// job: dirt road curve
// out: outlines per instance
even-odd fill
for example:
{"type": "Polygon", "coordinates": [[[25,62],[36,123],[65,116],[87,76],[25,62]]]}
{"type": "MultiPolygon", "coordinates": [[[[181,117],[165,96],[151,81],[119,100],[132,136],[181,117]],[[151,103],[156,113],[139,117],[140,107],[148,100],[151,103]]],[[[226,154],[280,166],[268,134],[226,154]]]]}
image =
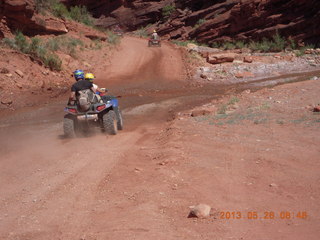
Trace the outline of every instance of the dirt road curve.
{"type": "Polygon", "coordinates": [[[90,232],[92,228],[96,228],[106,236],[115,231],[124,231],[135,227],[135,218],[127,219],[132,208],[131,204],[124,209],[118,209],[116,200],[110,205],[108,198],[112,196],[108,194],[107,198],[101,198],[101,194],[112,192],[112,188],[120,189],[123,194],[130,191],[127,185],[132,183],[125,171],[121,173],[122,184],[104,187],[109,184],[108,177],[112,172],[119,172],[119,165],[139,161],[137,154],[142,144],[161,130],[161,121],[151,122],[157,118],[149,115],[146,111],[153,111],[155,105],[149,105],[136,109],[128,107],[138,105],[142,102],[140,93],[153,92],[160,87],[170,88],[170,83],[185,80],[182,60],[179,51],[174,49],[171,45],[164,44],[162,48],[147,48],[145,40],[133,38],[125,38],[120,47],[120,51],[116,53],[108,69],[103,69],[97,73],[99,85],[106,84],[110,90],[113,86],[120,93],[126,93],[130,97],[122,101],[129,113],[124,115],[126,129],[117,136],[107,137],[97,131],[85,138],[71,139],[63,139],[61,122],[63,115],[64,101],[3,118],[1,122],[1,145],[0,180],[1,186],[0,197],[0,239],[80,239],[90,232]],[[124,222],[132,222],[121,230],[114,229],[113,225],[120,229],[124,222]],[[114,208],[114,216],[110,213],[110,208],[114,208]],[[109,220],[121,217],[113,222],[109,220]]]}
{"type": "MultiPolygon", "coordinates": [[[[319,196],[319,122],[318,115],[313,115],[304,107],[317,99],[320,86],[317,81],[280,86],[275,89],[266,89],[253,93],[244,93],[236,97],[237,101],[224,100],[228,114],[190,117],[187,110],[200,103],[206,102],[227,90],[214,87],[195,89],[189,87],[180,51],[170,44],[165,44],[160,48],[148,48],[145,40],[126,36],[111,60],[102,65],[97,73],[99,86],[107,87],[113,94],[122,96],[120,103],[124,110],[125,129],[115,136],[105,136],[97,130],[84,138],[66,139],[62,136],[62,124],[64,100],[59,100],[48,105],[0,118],[0,239],[17,240],[76,240],[137,239],[141,240],[212,239],[252,240],[286,239],[319,239],[319,196]],[[213,207],[213,214],[208,219],[195,219],[187,218],[189,206],[205,202],[213,207]],[[177,120],[170,121],[174,114],[177,120]]],[[[97,57],[97,63],[105,60],[97,57]]]]}

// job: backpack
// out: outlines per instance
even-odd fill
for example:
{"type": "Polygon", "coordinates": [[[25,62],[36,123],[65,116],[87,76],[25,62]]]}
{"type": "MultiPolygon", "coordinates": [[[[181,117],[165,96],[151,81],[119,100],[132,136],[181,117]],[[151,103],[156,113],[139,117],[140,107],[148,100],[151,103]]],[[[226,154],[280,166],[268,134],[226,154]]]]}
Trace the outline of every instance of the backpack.
{"type": "Polygon", "coordinates": [[[78,91],[77,101],[79,106],[82,111],[88,111],[91,105],[94,101],[94,93],[89,89],[85,89],[87,90],[82,90],[78,91]]]}

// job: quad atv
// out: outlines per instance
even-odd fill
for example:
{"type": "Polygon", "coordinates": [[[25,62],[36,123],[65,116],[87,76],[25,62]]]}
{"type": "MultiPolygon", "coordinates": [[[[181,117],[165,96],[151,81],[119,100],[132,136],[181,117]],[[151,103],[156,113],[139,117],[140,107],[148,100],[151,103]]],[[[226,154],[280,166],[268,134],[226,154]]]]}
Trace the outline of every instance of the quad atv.
{"type": "Polygon", "coordinates": [[[161,47],[161,40],[159,39],[152,39],[152,38],[148,40],[148,47],[157,46],[157,47],[161,47]]]}
{"type": "Polygon", "coordinates": [[[111,96],[102,96],[103,102],[92,103],[87,111],[82,111],[77,103],[73,105],[68,105],[65,109],[66,115],[64,116],[64,120],[63,127],[65,136],[69,137],[73,137],[88,130],[91,127],[99,127],[104,133],[112,135],[116,135],[118,130],[123,130],[123,120],[121,110],[119,109],[118,98],[111,96]]]}

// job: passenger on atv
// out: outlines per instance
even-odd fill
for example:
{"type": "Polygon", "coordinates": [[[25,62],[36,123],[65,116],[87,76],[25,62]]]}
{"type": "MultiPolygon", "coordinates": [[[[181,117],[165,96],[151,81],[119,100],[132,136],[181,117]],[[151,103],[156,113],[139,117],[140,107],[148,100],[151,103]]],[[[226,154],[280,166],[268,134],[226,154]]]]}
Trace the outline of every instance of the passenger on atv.
{"type": "Polygon", "coordinates": [[[100,88],[97,84],[93,83],[93,82],[95,78],[93,74],[91,73],[87,73],[85,76],[85,80],[86,80],[92,83],[93,85],[94,91],[96,95],[97,102],[101,102],[106,103],[114,98],[115,97],[111,96],[106,95],[107,89],[105,88],[100,88]]]}

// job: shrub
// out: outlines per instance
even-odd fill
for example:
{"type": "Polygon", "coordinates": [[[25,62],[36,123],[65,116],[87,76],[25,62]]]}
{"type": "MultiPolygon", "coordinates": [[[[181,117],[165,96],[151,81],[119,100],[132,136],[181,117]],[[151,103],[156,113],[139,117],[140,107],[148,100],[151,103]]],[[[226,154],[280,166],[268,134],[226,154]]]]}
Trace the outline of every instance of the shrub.
{"type": "Polygon", "coordinates": [[[14,38],[15,39],[4,39],[3,42],[4,43],[11,48],[15,49],[31,56],[34,58],[38,59],[42,62],[43,62],[45,66],[49,67],[51,70],[55,70],[60,71],[61,69],[61,65],[62,63],[58,56],[53,53],[49,53],[47,52],[45,44],[42,43],[41,39],[35,37],[31,38],[31,42],[29,42],[26,38],[21,32],[17,32],[14,38]]]}
{"type": "Polygon", "coordinates": [[[107,39],[108,43],[113,44],[111,45],[116,45],[120,43],[120,37],[111,31],[108,31],[107,34],[108,35],[107,39]]]}
{"type": "Polygon", "coordinates": [[[292,49],[296,49],[297,47],[297,43],[291,38],[288,39],[289,45],[289,47],[292,49]]]}
{"type": "Polygon", "coordinates": [[[51,38],[46,44],[46,46],[49,50],[54,51],[60,50],[60,45],[58,40],[56,39],[58,38],[51,38]]]}
{"type": "Polygon", "coordinates": [[[59,18],[70,18],[70,14],[67,8],[64,4],[60,3],[57,3],[52,6],[52,11],[55,16],[59,18]]]}
{"type": "Polygon", "coordinates": [[[147,30],[145,29],[147,28],[142,27],[140,28],[136,31],[135,30],[134,34],[140,37],[148,37],[149,35],[147,30]]]}
{"type": "Polygon", "coordinates": [[[28,53],[29,44],[28,43],[26,38],[23,34],[22,32],[18,31],[15,36],[15,43],[18,49],[19,50],[24,53],[28,53]]]}
{"type": "Polygon", "coordinates": [[[255,51],[268,52],[271,48],[272,44],[273,43],[268,40],[269,39],[263,38],[264,39],[260,42],[256,42],[252,41],[249,43],[249,48],[255,51]]]}
{"type": "Polygon", "coordinates": [[[91,15],[88,11],[86,7],[84,6],[75,6],[70,8],[70,18],[74,20],[89,26],[93,26],[93,19],[91,15]]]}
{"type": "Polygon", "coordinates": [[[234,43],[230,42],[225,42],[222,47],[227,50],[231,49],[235,49],[236,47],[234,43]]]}
{"type": "Polygon", "coordinates": [[[235,46],[236,48],[241,49],[247,47],[245,42],[243,41],[236,41],[235,46]]]}
{"type": "Polygon", "coordinates": [[[36,11],[41,13],[43,14],[47,11],[51,11],[51,7],[54,6],[59,3],[58,0],[35,0],[35,7],[36,11]]]}
{"type": "Polygon", "coordinates": [[[63,36],[59,36],[59,37],[52,38],[45,44],[48,49],[54,52],[55,51],[60,50],[68,54],[74,58],[78,57],[77,56],[77,53],[76,48],[79,46],[83,46],[83,42],[79,39],[74,38],[70,37],[63,36]]]}
{"type": "Polygon", "coordinates": [[[198,28],[199,27],[207,21],[204,19],[199,19],[194,27],[194,28],[198,28]]]}
{"type": "Polygon", "coordinates": [[[61,67],[62,63],[61,59],[56,55],[54,54],[49,54],[43,59],[44,61],[45,66],[49,67],[52,71],[53,70],[61,71],[61,67]]]}
{"type": "Polygon", "coordinates": [[[162,8],[162,16],[166,18],[167,17],[169,17],[172,13],[176,9],[174,5],[166,5],[166,6],[162,8]]]}
{"type": "Polygon", "coordinates": [[[271,44],[271,50],[274,51],[281,51],[285,49],[286,42],[284,38],[280,36],[281,35],[277,32],[273,37],[273,42],[271,44]]]}
{"type": "Polygon", "coordinates": [[[3,44],[8,46],[9,47],[13,49],[18,49],[17,45],[15,44],[15,40],[13,39],[8,38],[4,38],[2,41],[3,44]]]}
{"type": "Polygon", "coordinates": [[[28,48],[28,51],[30,55],[37,56],[41,58],[44,56],[45,56],[46,52],[45,48],[41,46],[41,39],[35,37],[31,39],[31,42],[28,48]]]}

